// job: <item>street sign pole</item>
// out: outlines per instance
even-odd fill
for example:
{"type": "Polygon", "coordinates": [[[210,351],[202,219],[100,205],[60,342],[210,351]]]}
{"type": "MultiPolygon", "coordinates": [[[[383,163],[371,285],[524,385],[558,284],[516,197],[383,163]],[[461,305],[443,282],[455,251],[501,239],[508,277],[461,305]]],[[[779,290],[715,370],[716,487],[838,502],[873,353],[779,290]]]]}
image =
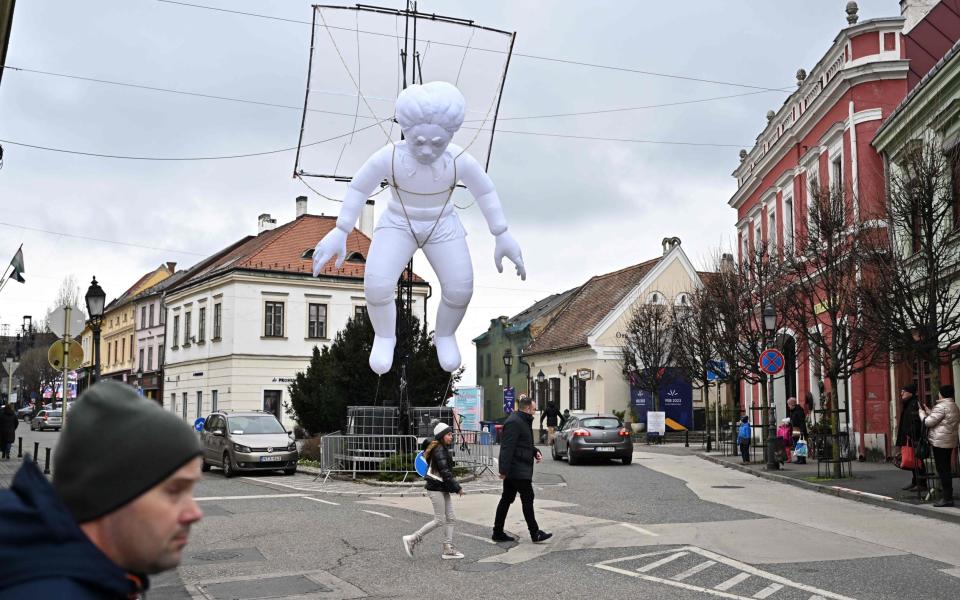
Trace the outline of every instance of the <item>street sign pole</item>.
{"type": "MultiPolygon", "coordinates": [[[[68,377],[68,372],[69,360],[64,360],[62,375],[63,379],[61,392],[62,396],[61,413],[62,411],[62,428],[66,428],[67,418],[68,377]]],[[[70,315],[72,311],[72,307],[68,305],[65,308],[64,320],[63,347],[63,353],[65,357],[69,357],[70,343],[70,315]]]]}
{"type": "Polygon", "coordinates": [[[8,387],[7,402],[11,403],[13,375],[20,363],[9,358],[4,362],[5,370],[7,371],[8,379],[8,387]]]}

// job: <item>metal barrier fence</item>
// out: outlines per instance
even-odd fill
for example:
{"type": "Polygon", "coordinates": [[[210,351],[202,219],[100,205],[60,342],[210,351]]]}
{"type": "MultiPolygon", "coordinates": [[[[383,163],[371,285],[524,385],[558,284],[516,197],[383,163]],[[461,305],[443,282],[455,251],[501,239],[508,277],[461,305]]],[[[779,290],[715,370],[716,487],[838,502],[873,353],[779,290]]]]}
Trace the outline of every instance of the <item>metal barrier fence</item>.
{"type": "MultiPolygon", "coordinates": [[[[353,478],[375,475],[383,479],[405,482],[417,478],[414,461],[421,448],[417,437],[412,435],[348,435],[337,433],[325,435],[321,440],[320,471],[317,477],[323,476],[325,481],[333,474],[348,475],[353,478]]],[[[492,468],[494,462],[491,444],[481,444],[484,433],[468,431],[457,434],[451,451],[458,467],[468,467],[476,474],[492,468]]]]}

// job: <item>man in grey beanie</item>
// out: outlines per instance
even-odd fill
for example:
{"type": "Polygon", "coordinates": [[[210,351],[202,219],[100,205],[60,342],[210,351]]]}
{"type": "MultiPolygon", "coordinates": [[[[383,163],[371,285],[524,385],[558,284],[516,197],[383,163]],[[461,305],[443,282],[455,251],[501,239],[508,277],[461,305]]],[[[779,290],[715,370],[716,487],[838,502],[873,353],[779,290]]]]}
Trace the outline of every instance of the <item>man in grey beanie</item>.
{"type": "Polygon", "coordinates": [[[83,393],[69,415],[56,451],[52,487],[30,459],[24,461],[9,490],[0,491],[0,597],[10,600],[48,598],[135,598],[148,587],[147,575],[177,567],[192,524],[203,518],[192,491],[201,476],[201,447],[195,432],[175,415],[163,410],[153,401],[140,397],[131,387],[115,382],[102,382],[83,393]]]}

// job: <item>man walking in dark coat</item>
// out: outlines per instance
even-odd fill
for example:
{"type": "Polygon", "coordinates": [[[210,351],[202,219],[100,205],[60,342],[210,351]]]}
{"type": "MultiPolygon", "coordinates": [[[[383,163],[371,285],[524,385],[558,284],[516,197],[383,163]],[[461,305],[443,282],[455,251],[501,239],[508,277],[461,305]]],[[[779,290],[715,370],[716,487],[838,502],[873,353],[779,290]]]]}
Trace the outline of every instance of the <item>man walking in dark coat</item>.
{"type": "Polygon", "coordinates": [[[0,448],[3,459],[9,460],[11,447],[15,440],[15,431],[19,424],[19,419],[18,419],[11,403],[3,407],[3,409],[0,413],[0,448]]]}
{"type": "Polygon", "coordinates": [[[515,538],[505,533],[504,528],[506,517],[511,505],[519,492],[524,517],[533,542],[542,543],[552,537],[551,533],[540,530],[534,514],[534,494],[532,482],[534,460],[538,463],[542,461],[542,455],[534,446],[532,430],[533,416],[535,409],[532,399],[521,397],[518,402],[518,410],[512,413],[504,423],[501,435],[501,445],[499,457],[499,476],[503,483],[503,492],[496,511],[492,539],[497,542],[517,541],[515,538]]]}
{"type": "MultiPolygon", "coordinates": [[[[916,395],[917,386],[911,382],[902,387],[900,392],[901,404],[895,445],[899,448],[910,446],[916,450],[922,434],[922,425],[919,412],[919,403],[916,395]]],[[[919,468],[911,470],[912,476],[910,484],[902,489],[908,491],[925,491],[927,487],[925,464],[920,460],[919,468]]]]}
{"type": "Polygon", "coordinates": [[[544,420],[546,419],[547,429],[548,433],[547,442],[548,445],[553,445],[559,421],[563,420],[563,417],[559,410],[553,402],[549,402],[545,410],[541,413],[540,424],[540,429],[543,429],[544,420]]]}

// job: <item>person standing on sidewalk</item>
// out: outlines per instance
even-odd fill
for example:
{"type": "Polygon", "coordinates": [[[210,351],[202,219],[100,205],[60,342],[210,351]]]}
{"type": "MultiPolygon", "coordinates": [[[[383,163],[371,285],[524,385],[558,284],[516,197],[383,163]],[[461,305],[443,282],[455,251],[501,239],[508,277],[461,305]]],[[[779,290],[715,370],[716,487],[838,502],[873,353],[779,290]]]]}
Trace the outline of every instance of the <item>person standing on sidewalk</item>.
{"type": "MultiPolygon", "coordinates": [[[[916,449],[921,436],[922,427],[919,412],[919,405],[916,395],[917,387],[913,382],[903,386],[900,393],[901,403],[895,446],[901,448],[909,446],[916,449]]],[[[919,461],[919,469],[911,469],[912,478],[910,484],[902,489],[908,491],[925,491],[927,487],[925,467],[923,461],[919,461]]]]}
{"type": "Polygon", "coordinates": [[[196,432],[177,416],[160,408],[156,402],[139,396],[133,387],[107,380],[91,387],[79,397],[61,434],[54,459],[54,472],[52,486],[28,455],[7,490],[0,491],[0,598],[11,600],[69,599],[74,600],[129,600],[140,598],[149,585],[147,576],[178,567],[192,526],[204,516],[193,496],[194,485],[201,479],[201,447],[196,432]]]}
{"type": "Polygon", "coordinates": [[[932,447],[937,472],[942,488],[942,499],[933,505],[936,507],[953,507],[952,457],[960,442],[960,436],[957,431],[960,426],[960,410],[954,399],[954,387],[948,384],[940,386],[938,400],[931,410],[921,400],[919,407],[919,415],[928,430],[928,438],[932,447]]]}
{"type": "Polygon", "coordinates": [[[414,558],[414,549],[428,533],[442,526],[444,527],[444,539],[441,556],[442,559],[461,559],[465,556],[457,550],[453,542],[455,519],[451,495],[455,493],[462,497],[464,493],[453,472],[455,463],[450,454],[449,450],[453,443],[453,429],[448,425],[441,422],[434,427],[434,438],[424,451],[424,458],[429,466],[425,486],[434,509],[434,519],[413,534],[402,536],[403,549],[410,558],[414,558]]]}
{"type": "Polygon", "coordinates": [[[535,407],[532,400],[522,396],[518,403],[518,409],[508,417],[503,426],[499,459],[499,476],[503,483],[502,495],[497,507],[493,529],[492,540],[496,542],[513,542],[515,538],[505,533],[504,528],[507,514],[518,493],[521,499],[522,510],[533,543],[543,543],[553,535],[540,529],[535,517],[534,508],[534,491],[532,485],[534,462],[538,463],[542,462],[542,455],[533,442],[532,426],[535,407]]]}
{"type": "MultiPolygon", "coordinates": [[[[787,399],[787,416],[789,417],[791,429],[791,439],[787,440],[789,447],[793,448],[798,440],[802,439],[807,440],[808,434],[806,412],[802,406],[801,407],[794,396],[787,399]]],[[[797,464],[806,464],[806,457],[797,457],[797,464]]]]}
{"type": "Polygon", "coordinates": [[[558,425],[563,416],[553,402],[548,402],[546,409],[541,413],[540,424],[540,429],[543,429],[544,418],[546,421],[548,434],[547,439],[547,445],[553,445],[558,425]]]}
{"type": "Polygon", "coordinates": [[[741,453],[742,464],[750,464],[749,453],[752,435],[748,417],[745,415],[741,417],[741,423],[738,429],[737,439],[737,443],[741,453]]]}
{"type": "Polygon", "coordinates": [[[17,417],[12,403],[6,405],[0,413],[0,452],[3,459],[9,460],[11,448],[15,440],[15,431],[19,424],[19,420],[17,417]]]}

